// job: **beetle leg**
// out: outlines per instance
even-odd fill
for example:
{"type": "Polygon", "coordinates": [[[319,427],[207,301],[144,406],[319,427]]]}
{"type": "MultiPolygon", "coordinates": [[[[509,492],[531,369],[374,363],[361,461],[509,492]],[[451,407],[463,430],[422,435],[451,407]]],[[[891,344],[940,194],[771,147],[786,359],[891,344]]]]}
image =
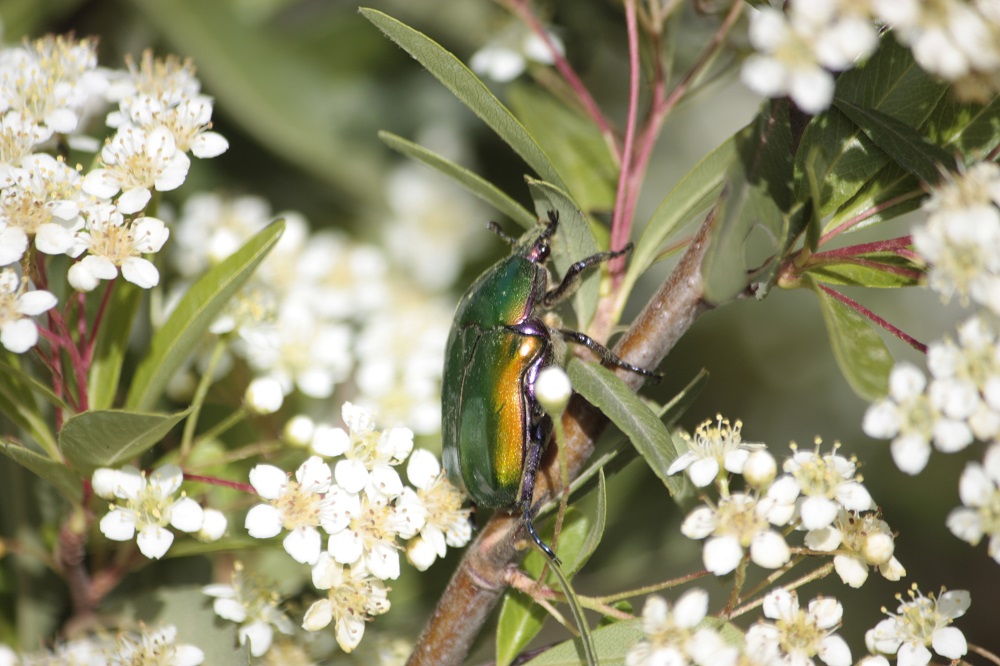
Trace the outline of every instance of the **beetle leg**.
{"type": "Polygon", "coordinates": [[[526,529],[534,542],[557,566],[560,561],[550,546],[544,542],[538,534],[533,524],[534,509],[532,504],[535,482],[542,455],[544,440],[533,436],[530,442],[525,461],[521,493],[520,508],[526,529]]]}
{"type": "Polygon", "coordinates": [[[506,242],[511,245],[515,245],[518,239],[506,233],[497,222],[490,220],[492,221],[487,222],[487,228],[506,242]]]}
{"type": "Polygon", "coordinates": [[[564,329],[558,329],[558,332],[564,337],[576,343],[583,345],[600,357],[602,361],[649,378],[655,383],[663,379],[663,374],[641,368],[625,361],[612,352],[611,350],[581,332],[564,329]]]}
{"type": "Polygon", "coordinates": [[[622,250],[601,252],[585,258],[573,264],[568,268],[559,285],[547,291],[541,301],[542,305],[547,308],[556,305],[574,292],[580,281],[580,273],[590,267],[617,257],[625,255],[631,252],[634,244],[629,243],[622,250]]]}

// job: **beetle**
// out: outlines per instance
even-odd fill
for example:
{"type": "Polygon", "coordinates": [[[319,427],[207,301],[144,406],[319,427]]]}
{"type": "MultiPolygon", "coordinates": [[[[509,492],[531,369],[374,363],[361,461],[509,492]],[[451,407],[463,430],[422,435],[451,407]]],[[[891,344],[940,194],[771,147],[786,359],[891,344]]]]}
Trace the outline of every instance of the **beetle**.
{"type": "Polygon", "coordinates": [[[512,245],[511,254],[486,270],[467,290],[457,306],[445,353],[442,392],[443,465],[452,484],[465,490],[476,506],[521,513],[530,538],[553,560],[558,561],[550,547],[538,536],[533,524],[532,496],[541,457],[552,431],[552,422],[535,397],[535,380],[542,369],[560,361],[563,339],[586,346],[599,356],[602,361],[657,380],[662,376],[626,362],[582,332],[548,327],[540,315],[572,294],[586,269],[632,251],[631,243],[622,250],[601,252],[572,264],[556,287],[550,288],[546,264],[559,220],[557,211],[548,211],[548,221],[541,230],[518,241],[504,234],[494,222],[488,227],[512,245]]]}

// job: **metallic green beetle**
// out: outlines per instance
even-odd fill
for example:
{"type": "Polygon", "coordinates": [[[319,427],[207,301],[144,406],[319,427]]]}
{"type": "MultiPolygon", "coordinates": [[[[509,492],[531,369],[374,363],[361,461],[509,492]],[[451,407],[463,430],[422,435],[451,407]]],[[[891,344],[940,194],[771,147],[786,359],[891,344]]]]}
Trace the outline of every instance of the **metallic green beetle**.
{"type": "Polygon", "coordinates": [[[631,244],[621,251],[599,253],[572,264],[559,284],[550,290],[545,263],[550,253],[550,242],[558,226],[558,214],[550,210],[548,223],[535,235],[518,241],[507,236],[494,224],[491,228],[513,245],[511,254],[491,267],[474,282],[459,302],[446,348],[442,395],[443,463],[451,482],[466,491],[477,506],[522,512],[528,532],[541,549],[555,560],[555,554],[539,537],[532,523],[532,494],[541,457],[553,426],[535,396],[535,382],[540,370],[559,361],[557,338],[585,345],[607,362],[656,379],[659,375],[624,362],[606,348],[582,333],[546,326],[539,314],[572,294],[584,269],[631,251],[631,244]]]}

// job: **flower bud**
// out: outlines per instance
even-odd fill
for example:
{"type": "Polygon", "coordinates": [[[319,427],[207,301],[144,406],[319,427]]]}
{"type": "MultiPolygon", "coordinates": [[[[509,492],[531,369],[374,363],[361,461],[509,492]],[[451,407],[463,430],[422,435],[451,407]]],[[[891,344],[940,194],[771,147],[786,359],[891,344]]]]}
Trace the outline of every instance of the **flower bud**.
{"type": "Polygon", "coordinates": [[[757,450],[750,453],[744,465],[743,471],[743,475],[749,485],[754,488],[759,489],[767,488],[774,480],[776,476],[777,468],[776,462],[773,456],[765,450],[757,450]]]}
{"type": "Polygon", "coordinates": [[[550,366],[545,368],[539,373],[535,383],[535,396],[548,414],[554,418],[561,416],[567,405],[572,392],[572,387],[568,375],[560,366],[550,366]]]}
{"type": "Polygon", "coordinates": [[[282,406],[284,394],[279,382],[273,378],[262,377],[253,380],[246,389],[244,400],[246,407],[252,412],[262,415],[270,414],[278,411],[282,406]]]}

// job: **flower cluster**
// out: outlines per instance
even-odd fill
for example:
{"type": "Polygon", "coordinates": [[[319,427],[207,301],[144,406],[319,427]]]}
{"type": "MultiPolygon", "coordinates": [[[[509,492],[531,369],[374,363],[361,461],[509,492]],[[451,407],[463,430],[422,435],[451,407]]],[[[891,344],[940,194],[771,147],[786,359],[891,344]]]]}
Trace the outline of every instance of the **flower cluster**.
{"type": "Polygon", "coordinates": [[[203,663],[205,658],[204,652],[195,645],[178,642],[177,629],[173,624],[157,628],[142,627],[141,631],[123,632],[116,636],[96,635],[60,643],[49,650],[19,654],[7,646],[0,643],[0,666],[43,666],[48,665],[71,666],[132,666],[138,664],[169,664],[173,666],[197,666],[203,663]]]}
{"type": "Polygon", "coordinates": [[[669,474],[685,470],[694,483],[701,488],[714,484],[720,497],[694,509],[682,523],[681,532],[692,539],[706,539],[702,557],[706,569],[719,577],[740,567],[746,555],[755,565],[774,570],[789,562],[793,553],[785,535],[792,529],[806,532],[803,544],[810,554],[833,557],[836,571],[845,583],[858,588],[867,578],[870,566],[875,568],[890,580],[897,580],[906,573],[894,556],[894,539],[857,472],[857,462],[839,454],[837,444],[830,453],[821,453],[821,440],[817,440],[814,450],[801,450],[793,444],[791,456],[781,465],[785,474],[777,475],[777,463],[764,444],[743,443],[741,436],[742,422],[733,426],[721,416],[698,425],[692,437],[682,437],[689,448],[669,467],[669,474]],[[731,475],[742,475],[747,489],[733,492],[730,488],[731,475]]]}
{"type": "MultiPolygon", "coordinates": [[[[924,596],[914,585],[909,592],[910,600],[903,602],[901,595],[896,595],[900,603],[895,614],[887,613],[888,617],[866,633],[866,646],[872,654],[895,655],[898,666],[924,666],[930,662],[932,656],[930,647],[939,655],[950,660],[959,660],[966,654],[968,647],[962,631],[951,625],[954,620],[964,615],[971,603],[970,594],[963,590],[943,591],[937,596],[924,596]]],[[[889,663],[881,657],[881,663],[889,663]]]]}
{"type": "Polygon", "coordinates": [[[238,639],[241,646],[249,644],[250,653],[258,658],[268,652],[273,642],[275,629],[286,635],[292,635],[294,628],[292,623],[279,607],[280,599],[274,591],[273,582],[262,580],[247,574],[241,563],[237,562],[234,566],[231,584],[212,584],[201,589],[203,593],[214,598],[213,609],[217,615],[240,625],[238,631],[238,639]]]}
{"type": "Polygon", "coordinates": [[[917,474],[926,467],[933,447],[946,454],[963,450],[977,441],[988,443],[982,464],[969,462],[958,486],[963,506],[951,512],[946,524],[956,536],[974,545],[987,537],[989,554],[1000,562],[1000,519],[997,514],[997,484],[1000,480],[996,450],[1000,437],[1000,254],[1000,166],[990,161],[963,168],[957,174],[946,174],[924,204],[927,220],[912,231],[913,246],[928,266],[928,285],[946,301],[956,299],[963,305],[973,305],[977,311],[958,324],[955,335],[931,342],[927,349],[927,373],[909,362],[896,363],[889,377],[889,395],[868,407],[862,426],[868,436],[890,440],[895,464],[906,473],[917,474]]]}
{"type": "Polygon", "coordinates": [[[325,426],[311,427],[311,447],[317,454],[304,461],[291,479],[278,467],[262,464],[251,469],[250,482],[265,502],[252,507],[246,516],[245,527],[253,538],[271,538],[286,530],[283,547],[297,561],[311,565],[314,586],[329,593],[307,610],[302,627],[313,632],[333,623],[340,648],[350,653],[361,641],[366,621],[389,610],[387,581],[400,576],[400,541],[409,541],[406,552],[416,568],[424,570],[445,553],[447,546],[462,547],[471,538],[471,528],[459,492],[448,484],[434,455],[422,450],[413,452],[413,434],[409,429],[398,427],[382,431],[375,429],[373,413],[346,402],[341,413],[347,429],[325,426]],[[415,488],[405,485],[395,468],[409,458],[408,475],[415,488]],[[338,458],[333,468],[319,456],[338,458]]]}
{"type": "Polygon", "coordinates": [[[873,53],[879,46],[878,25],[886,25],[900,42],[910,47],[917,62],[923,69],[952,83],[960,97],[981,101],[989,100],[1000,88],[1000,13],[990,1],[945,0],[930,2],[914,0],[792,0],[785,4],[785,11],[767,6],[755,10],[750,20],[749,39],[756,52],[745,60],[742,72],[743,82],[757,93],[772,97],[787,95],[806,113],[818,113],[828,108],[833,99],[834,73],[851,69],[873,53]]]}
{"type": "MultiPolygon", "coordinates": [[[[338,385],[351,378],[358,392],[353,400],[378,411],[387,422],[405,424],[419,434],[436,433],[440,427],[440,375],[450,313],[445,302],[409,287],[391,274],[389,260],[380,249],[331,231],[311,233],[304,218],[296,213],[283,213],[286,232],[246,285],[211,326],[211,332],[233,338],[228,350],[248,364],[256,378],[272,380],[282,389],[277,401],[269,399],[268,404],[279,406],[295,388],[308,398],[328,398],[338,385]]],[[[231,255],[275,218],[267,202],[255,196],[226,198],[213,194],[198,194],[187,200],[174,227],[176,247],[170,260],[184,281],[177,285],[175,300],[195,277],[231,255]]],[[[177,395],[194,387],[196,370],[188,367],[173,384],[177,395]]],[[[229,355],[216,371],[221,375],[228,371],[233,357],[229,355]]]]}

